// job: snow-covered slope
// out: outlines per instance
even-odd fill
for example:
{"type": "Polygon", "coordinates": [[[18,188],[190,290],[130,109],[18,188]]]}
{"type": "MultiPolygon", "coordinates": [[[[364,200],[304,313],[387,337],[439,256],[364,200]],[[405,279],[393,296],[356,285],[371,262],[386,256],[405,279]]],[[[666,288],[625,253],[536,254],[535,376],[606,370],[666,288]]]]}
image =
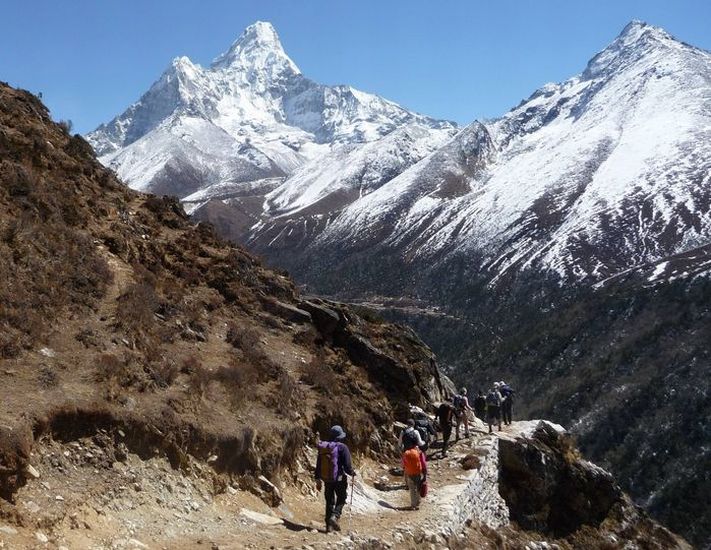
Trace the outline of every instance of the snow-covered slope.
{"type": "MultiPolygon", "coordinates": [[[[481,270],[493,281],[510,272],[534,266],[567,278],[601,280],[622,270],[708,243],[711,238],[711,54],[678,41],[660,29],[637,21],[630,23],[612,44],[593,58],[582,73],[561,84],[546,85],[500,119],[487,123],[474,122],[436,151],[368,194],[357,195],[306,247],[310,255],[338,248],[345,258],[351,249],[386,248],[419,265],[431,267],[433,261],[443,262],[455,255],[479,258],[481,270]]],[[[288,193],[273,192],[276,216],[297,208],[313,195],[313,184],[297,185],[295,180],[288,193]]],[[[270,254],[259,232],[270,226],[266,222],[258,226],[251,239],[262,252],[270,254]]],[[[279,247],[279,242],[270,234],[270,247],[279,247]]]]}
{"type": "Polygon", "coordinates": [[[270,216],[292,215],[308,208],[313,212],[319,203],[326,202],[325,211],[336,210],[373,191],[442,146],[452,135],[451,129],[434,130],[414,123],[405,125],[380,139],[363,144],[337,148],[328,154],[302,166],[281,186],[267,196],[266,213],[270,216]],[[343,200],[337,203],[331,200],[336,193],[343,195],[343,200]]]}
{"type": "Polygon", "coordinates": [[[307,79],[284,51],[275,30],[269,23],[257,22],[246,29],[234,43],[206,69],[194,64],[186,57],[176,58],[160,78],[139,100],[119,116],[88,134],[87,138],[97,151],[103,163],[113,168],[133,188],[177,195],[182,198],[197,193],[208,196],[213,185],[224,191],[227,185],[240,194],[248,182],[270,178],[285,178],[307,162],[332,153],[342,147],[351,152],[360,144],[373,142],[408,124],[426,140],[427,132],[432,131],[434,145],[440,143],[440,134],[453,131],[455,125],[413,113],[385,99],[344,86],[324,86],[307,79]]]}

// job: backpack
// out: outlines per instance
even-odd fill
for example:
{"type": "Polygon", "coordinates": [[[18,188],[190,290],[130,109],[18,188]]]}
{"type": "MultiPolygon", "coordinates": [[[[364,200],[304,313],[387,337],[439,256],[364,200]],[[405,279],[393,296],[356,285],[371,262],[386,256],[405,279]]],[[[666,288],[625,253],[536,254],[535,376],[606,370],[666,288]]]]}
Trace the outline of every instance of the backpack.
{"type": "Polygon", "coordinates": [[[325,442],[323,441],[318,443],[318,455],[320,459],[319,468],[319,476],[322,481],[327,482],[332,482],[337,481],[339,470],[338,456],[339,444],[336,442],[325,442]]]}
{"type": "Polygon", "coordinates": [[[453,400],[453,404],[456,411],[460,411],[464,409],[465,407],[465,401],[463,396],[458,394],[454,396],[453,400]]]}
{"type": "Polygon", "coordinates": [[[497,393],[492,391],[487,394],[486,399],[486,403],[487,405],[496,406],[500,406],[501,402],[500,403],[500,398],[497,394],[497,393]]]}
{"type": "Polygon", "coordinates": [[[438,412],[438,417],[440,425],[440,428],[444,426],[448,426],[452,424],[453,408],[450,404],[444,403],[439,406],[438,412]]]}
{"type": "MultiPolygon", "coordinates": [[[[409,429],[404,432],[403,437],[402,443],[405,450],[408,450],[417,447],[417,441],[415,435],[415,430],[409,431],[409,429]]],[[[418,430],[417,432],[422,433],[418,430]]]]}
{"type": "Polygon", "coordinates": [[[420,451],[416,446],[414,448],[407,450],[403,453],[403,462],[404,474],[410,476],[418,475],[422,473],[422,465],[420,459],[420,451]]]}
{"type": "Polygon", "coordinates": [[[415,428],[420,435],[423,442],[426,446],[430,440],[430,432],[428,428],[428,421],[416,421],[416,425],[415,428]]]}
{"type": "Polygon", "coordinates": [[[505,399],[510,399],[514,393],[514,391],[510,386],[506,385],[504,385],[500,390],[500,392],[505,399]]]}

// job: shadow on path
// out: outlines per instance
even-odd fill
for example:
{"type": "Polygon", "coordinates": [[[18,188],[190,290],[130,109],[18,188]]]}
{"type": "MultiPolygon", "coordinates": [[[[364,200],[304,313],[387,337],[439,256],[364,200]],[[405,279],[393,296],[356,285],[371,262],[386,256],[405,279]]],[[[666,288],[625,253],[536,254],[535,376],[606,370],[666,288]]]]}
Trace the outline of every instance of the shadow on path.
{"type": "Polygon", "coordinates": [[[310,525],[306,525],[302,524],[283,518],[281,518],[285,527],[290,530],[299,532],[300,531],[316,529],[320,533],[326,533],[325,528],[316,528],[310,525]]]}
{"type": "Polygon", "coordinates": [[[410,510],[410,506],[395,506],[383,500],[378,500],[377,503],[381,506],[392,510],[401,511],[406,511],[410,510]]]}
{"type": "Polygon", "coordinates": [[[402,483],[395,483],[391,484],[383,483],[376,482],[374,485],[375,489],[384,492],[396,491],[403,490],[407,490],[407,486],[402,483]]]}

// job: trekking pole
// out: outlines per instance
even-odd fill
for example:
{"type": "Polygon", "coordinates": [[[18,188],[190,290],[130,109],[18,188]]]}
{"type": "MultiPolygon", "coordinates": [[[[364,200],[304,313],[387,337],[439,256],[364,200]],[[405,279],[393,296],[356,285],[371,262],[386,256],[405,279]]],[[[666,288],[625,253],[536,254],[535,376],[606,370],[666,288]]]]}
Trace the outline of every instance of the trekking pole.
{"type": "Polygon", "coordinates": [[[348,515],[348,529],[349,533],[352,533],[352,510],[353,496],[355,481],[355,476],[353,476],[352,479],[351,486],[351,490],[349,506],[348,515]]]}

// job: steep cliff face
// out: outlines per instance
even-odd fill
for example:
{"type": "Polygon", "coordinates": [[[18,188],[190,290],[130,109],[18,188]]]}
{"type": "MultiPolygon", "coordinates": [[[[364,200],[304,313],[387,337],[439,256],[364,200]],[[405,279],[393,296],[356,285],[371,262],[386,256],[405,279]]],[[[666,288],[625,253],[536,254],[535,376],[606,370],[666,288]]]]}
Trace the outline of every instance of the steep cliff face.
{"type": "Polygon", "coordinates": [[[500,482],[499,490],[509,510],[510,519],[522,529],[536,531],[551,537],[565,540],[574,547],[586,548],[634,544],[656,548],[691,548],[686,543],[653,521],[625,495],[611,474],[582,458],[568,435],[549,423],[541,422],[526,437],[504,438],[499,442],[500,482]]]}

